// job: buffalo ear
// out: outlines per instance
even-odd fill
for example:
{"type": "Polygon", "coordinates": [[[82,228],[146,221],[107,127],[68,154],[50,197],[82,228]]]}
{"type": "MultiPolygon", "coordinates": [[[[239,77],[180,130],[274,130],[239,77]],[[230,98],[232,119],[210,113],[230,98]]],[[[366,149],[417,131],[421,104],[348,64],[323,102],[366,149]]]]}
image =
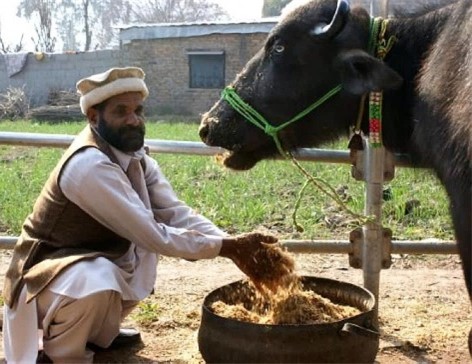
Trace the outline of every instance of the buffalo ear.
{"type": "Polygon", "coordinates": [[[350,93],[357,95],[361,95],[367,92],[376,91],[396,89],[400,87],[403,81],[401,76],[382,61],[361,50],[351,50],[342,53],[336,61],[336,66],[341,73],[343,88],[350,93]]]}

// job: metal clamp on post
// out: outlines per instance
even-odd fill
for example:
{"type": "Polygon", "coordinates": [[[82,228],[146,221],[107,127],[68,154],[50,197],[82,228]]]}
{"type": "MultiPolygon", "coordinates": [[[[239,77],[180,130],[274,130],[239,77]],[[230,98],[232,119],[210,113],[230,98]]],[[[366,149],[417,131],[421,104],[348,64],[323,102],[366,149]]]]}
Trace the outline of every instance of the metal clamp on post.
{"type": "MultiPolygon", "coordinates": [[[[376,183],[380,183],[391,181],[395,175],[395,164],[394,155],[383,148],[377,149],[377,153],[383,153],[382,166],[376,165],[374,169],[383,168],[383,171],[377,171],[377,177],[372,177],[372,169],[369,174],[365,172],[370,171],[365,167],[373,168],[372,161],[368,159],[367,153],[372,152],[370,148],[368,138],[362,137],[362,148],[351,149],[350,154],[351,164],[352,162],[351,173],[353,178],[359,181],[370,182],[374,179],[376,183]]],[[[357,228],[350,233],[350,241],[352,245],[352,253],[349,257],[349,263],[354,268],[363,268],[364,264],[363,259],[364,253],[362,250],[365,239],[365,229],[357,228]]],[[[391,243],[392,237],[392,233],[390,229],[380,227],[382,233],[381,266],[384,270],[391,266],[391,255],[392,248],[391,243]]],[[[377,191],[366,192],[366,212],[374,212],[380,220],[382,198],[378,196],[380,189],[377,191]],[[376,194],[373,197],[372,193],[376,194]]]]}
{"type": "MultiPolygon", "coordinates": [[[[351,149],[350,152],[351,170],[351,174],[354,179],[358,181],[366,181],[365,170],[365,158],[364,154],[367,146],[368,140],[367,138],[362,138],[363,149],[351,149]]],[[[384,158],[383,182],[389,182],[393,180],[395,176],[395,156],[385,149],[384,158]]]]}
{"type": "MultiPolygon", "coordinates": [[[[364,239],[364,232],[362,228],[356,228],[350,232],[349,240],[351,244],[352,248],[349,254],[349,263],[352,268],[361,269],[363,268],[363,251],[362,251],[364,239]]],[[[382,269],[387,269],[391,267],[392,261],[391,257],[392,249],[392,233],[391,229],[387,228],[383,228],[382,231],[381,259],[381,265],[382,269]]]]}

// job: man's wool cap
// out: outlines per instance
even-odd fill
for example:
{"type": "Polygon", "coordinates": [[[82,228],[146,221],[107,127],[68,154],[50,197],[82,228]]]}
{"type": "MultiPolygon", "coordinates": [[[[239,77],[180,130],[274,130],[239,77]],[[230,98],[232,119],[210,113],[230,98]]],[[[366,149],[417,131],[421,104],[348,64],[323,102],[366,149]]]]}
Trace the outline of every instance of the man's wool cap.
{"type": "Polygon", "coordinates": [[[86,115],[87,111],[90,107],[98,104],[114,96],[128,92],[141,92],[144,99],[148,96],[149,92],[144,80],[145,74],[141,68],[135,67],[128,67],[124,68],[112,68],[105,72],[84,78],[78,81],[76,85],[77,91],[80,95],[80,105],[82,113],[86,115]]]}

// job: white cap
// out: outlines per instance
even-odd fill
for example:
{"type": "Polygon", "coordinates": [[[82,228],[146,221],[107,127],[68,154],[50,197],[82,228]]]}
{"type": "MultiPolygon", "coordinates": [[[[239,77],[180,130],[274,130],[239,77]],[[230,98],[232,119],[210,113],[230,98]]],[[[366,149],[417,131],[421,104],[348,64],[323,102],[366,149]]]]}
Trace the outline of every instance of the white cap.
{"type": "Polygon", "coordinates": [[[128,67],[124,68],[112,68],[105,72],[87,77],[80,80],[76,83],[77,90],[80,95],[80,105],[82,113],[86,115],[87,111],[90,107],[98,104],[116,95],[128,92],[141,92],[144,99],[148,96],[149,92],[144,81],[145,74],[141,68],[135,67],[128,67]]]}

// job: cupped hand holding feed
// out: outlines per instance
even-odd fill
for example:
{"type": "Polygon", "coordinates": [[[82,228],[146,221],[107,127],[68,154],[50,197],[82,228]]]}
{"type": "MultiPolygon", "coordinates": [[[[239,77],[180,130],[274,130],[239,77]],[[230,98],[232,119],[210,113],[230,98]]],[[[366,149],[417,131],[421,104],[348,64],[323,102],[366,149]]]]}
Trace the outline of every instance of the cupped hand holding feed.
{"type": "Polygon", "coordinates": [[[220,255],[231,259],[237,265],[239,269],[249,277],[257,288],[266,287],[274,292],[283,283],[284,279],[292,274],[294,269],[294,262],[290,255],[283,251],[277,243],[278,239],[274,236],[255,232],[257,233],[248,233],[224,239],[220,255]]]}

